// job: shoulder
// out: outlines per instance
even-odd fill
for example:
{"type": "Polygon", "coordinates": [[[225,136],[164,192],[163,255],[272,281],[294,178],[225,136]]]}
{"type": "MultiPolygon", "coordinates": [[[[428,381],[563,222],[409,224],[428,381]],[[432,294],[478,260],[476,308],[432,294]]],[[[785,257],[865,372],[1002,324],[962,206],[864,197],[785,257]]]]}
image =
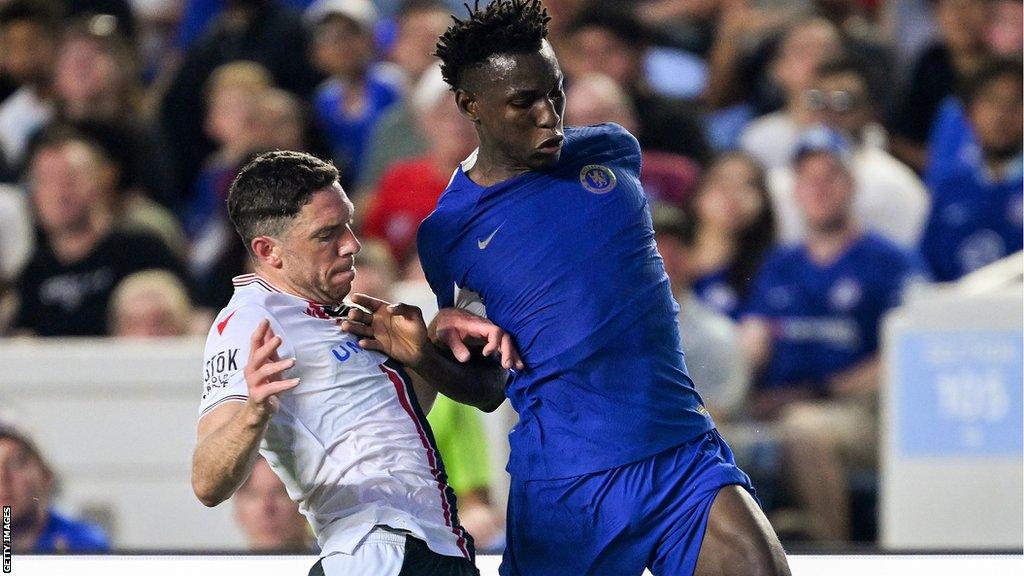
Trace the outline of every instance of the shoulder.
{"type": "Polygon", "coordinates": [[[639,143],[636,138],[620,125],[611,123],[597,125],[567,128],[565,132],[566,142],[562,165],[573,164],[583,161],[590,161],[611,163],[616,162],[625,164],[639,171],[641,162],[641,151],[639,143]]]}
{"type": "Polygon", "coordinates": [[[762,269],[766,271],[772,271],[799,266],[805,259],[803,246],[799,244],[783,244],[770,249],[766,254],[763,262],[762,269]]]}
{"type": "Polygon", "coordinates": [[[106,535],[98,525],[72,519],[55,511],[51,511],[50,526],[51,535],[55,544],[55,548],[59,545],[66,545],[68,551],[106,551],[109,547],[106,535]]]}
{"type": "Polygon", "coordinates": [[[866,232],[858,243],[863,260],[870,263],[874,267],[886,269],[906,269],[914,267],[916,259],[913,253],[901,247],[892,241],[878,234],[871,232],[866,232]]]}

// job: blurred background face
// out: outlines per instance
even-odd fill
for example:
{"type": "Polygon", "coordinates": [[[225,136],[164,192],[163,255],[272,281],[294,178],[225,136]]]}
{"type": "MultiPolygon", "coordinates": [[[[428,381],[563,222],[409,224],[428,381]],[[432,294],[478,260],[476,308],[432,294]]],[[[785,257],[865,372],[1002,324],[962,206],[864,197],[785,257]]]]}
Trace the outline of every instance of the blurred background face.
{"type": "Polygon", "coordinates": [[[737,234],[752,224],[766,207],[762,192],[758,188],[757,169],[747,159],[740,157],[727,157],[713,164],[709,169],[697,192],[694,206],[700,225],[731,234],[737,234]]]}
{"type": "Polygon", "coordinates": [[[841,42],[838,32],[834,26],[825,20],[814,20],[796,25],[785,36],[778,50],[773,67],[773,76],[789,96],[798,96],[811,85],[814,75],[814,71],[822,61],[837,54],[841,49],[841,42]]]}
{"type": "Polygon", "coordinates": [[[477,138],[473,123],[461,115],[455,102],[447,95],[425,111],[419,118],[420,128],[428,141],[432,156],[440,159],[454,170],[455,166],[469,155],[477,145],[477,138]]]}
{"type": "Polygon", "coordinates": [[[0,29],[0,69],[19,84],[45,81],[53,63],[55,48],[55,42],[51,31],[45,30],[41,24],[27,20],[13,21],[0,29]]]}
{"type": "Polygon", "coordinates": [[[110,53],[104,51],[95,40],[83,37],[69,39],[63,43],[59,50],[56,63],[54,88],[71,118],[79,118],[87,116],[101,102],[116,97],[123,89],[124,78],[116,60],[110,53]]]}
{"type": "Polygon", "coordinates": [[[300,512],[296,503],[290,499],[284,485],[263,458],[258,458],[251,475],[234,496],[234,510],[235,518],[245,534],[251,548],[255,550],[304,550],[308,532],[308,524],[300,512]]]}
{"type": "Polygon", "coordinates": [[[989,11],[985,35],[985,42],[990,51],[998,55],[1007,56],[1019,56],[1024,48],[1024,4],[1018,0],[998,0],[989,2],[989,11]]]}
{"type": "Polygon", "coordinates": [[[250,87],[226,86],[218,89],[211,95],[209,102],[210,107],[207,114],[206,129],[210,137],[220,145],[233,146],[250,146],[258,139],[260,131],[260,91],[255,91],[250,87]]]}
{"type": "Polygon", "coordinates": [[[259,126],[259,138],[260,144],[269,149],[294,150],[302,150],[306,148],[304,137],[304,120],[300,107],[300,103],[291,95],[283,91],[274,89],[267,92],[260,100],[256,120],[259,126]]]}
{"type": "Polygon", "coordinates": [[[658,250],[663,259],[666,271],[673,289],[677,293],[684,288],[690,286],[699,274],[697,264],[692,246],[688,246],[678,237],[673,234],[662,232],[656,232],[655,237],[658,250]]]}
{"type": "Polygon", "coordinates": [[[17,528],[31,522],[47,505],[51,483],[51,478],[40,463],[25,450],[20,443],[4,437],[0,442],[0,505],[12,506],[12,528],[17,528]]]}
{"type": "Polygon", "coordinates": [[[982,45],[986,23],[987,11],[986,0],[940,0],[936,6],[935,15],[940,32],[946,44],[955,50],[974,50],[982,45]]]}
{"type": "Polygon", "coordinates": [[[125,337],[170,337],[184,335],[187,331],[187,317],[183,317],[178,310],[167,301],[162,292],[156,291],[145,291],[134,294],[121,303],[115,314],[115,325],[112,331],[113,335],[125,337]]]}
{"type": "Polygon", "coordinates": [[[314,66],[325,74],[346,76],[358,74],[365,70],[374,57],[374,43],[371,34],[363,31],[357,23],[345,17],[337,16],[330,16],[317,25],[313,33],[312,52],[314,66]]]}
{"type": "Polygon", "coordinates": [[[630,45],[607,29],[596,26],[586,26],[576,31],[572,38],[572,48],[575,53],[573,57],[574,65],[571,71],[577,75],[594,73],[606,75],[622,86],[632,86],[638,81],[640,74],[642,50],[638,47],[630,45]]]}
{"type": "Polygon", "coordinates": [[[872,118],[866,81],[856,73],[842,73],[821,77],[817,80],[812,88],[804,93],[804,102],[810,112],[815,123],[822,123],[855,137],[859,135],[872,118]]]}
{"type": "Polygon", "coordinates": [[[69,142],[39,150],[32,159],[31,168],[32,189],[34,206],[41,225],[47,232],[78,230],[88,225],[92,210],[110,202],[111,191],[108,187],[110,181],[109,168],[104,166],[99,159],[87,145],[77,142],[69,142]]]}
{"type": "Polygon", "coordinates": [[[413,78],[417,78],[432,65],[436,65],[437,60],[433,55],[439,36],[444,33],[450,22],[450,17],[444,10],[416,10],[404,16],[401,21],[398,34],[392,49],[392,58],[396,64],[402,68],[413,78]]]}
{"type": "Polygon", "coordinates": [[[593,74],[588,74],[577,78],[571,83],[566,92],[566,118],[569,123],[575,125],[590,125],[608,122],[618,123],[632,133],[637,134],[638,123],[629,101],[623,89],[608,76],[593,74]]]}
{"type": "Polygon", "coordinates": [[[846,169],[834,155],[824,153],[810,153],[799,161],[796,168],[795,198],[805,217],[809,229],[816,232],[825,233],[840,230],[848,223],[853,195],[853,181],[846,169]]]}
{"type": "Polygon", "coordinates": [[[969,112],[971,122],[985,155],[996,160],[1008,160],[1020,151],[1023,134],[1024,114],[1022,110],[1022,87],[1019,77],[1005,75],[990,82],[979,91],[971,105],[969,112]]]}

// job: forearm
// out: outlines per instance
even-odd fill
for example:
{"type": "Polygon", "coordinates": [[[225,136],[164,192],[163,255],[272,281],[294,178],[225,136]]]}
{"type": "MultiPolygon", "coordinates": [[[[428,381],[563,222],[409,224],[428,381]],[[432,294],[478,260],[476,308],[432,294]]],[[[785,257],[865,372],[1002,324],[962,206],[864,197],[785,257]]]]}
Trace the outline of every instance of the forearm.
{"type": "Polygon", "coordinates": [[[836,397],[843,397],[866,396],[872,394],[877,390],[880,373],[880,365],[877,357],[873,357],[835,375],[829,381],[829,392],[836,397]]]}
{"type": "Polygon", "coordinates": [[[475,356],[465,363],[458,362],[450,354],[443,351],[429,341],[424,348],[421,360],[414,366],[408,367],[441,393],[458,402],[474,406],[488,413],[498,408],[505,399],[505,389],[508,373],[491,359],[475,356]]]}
{"type": "Polygon", "coordinates": [[[260,414],[247,403],[239,409],[223,424],[202,438],[197,444],[193,458],[192,478],[193,490],[201,502],[207,506],[215,506],[230,497],[245,480],[251,471],[258,453],[259,447],[269,423],[269,417],[260,414]]]}

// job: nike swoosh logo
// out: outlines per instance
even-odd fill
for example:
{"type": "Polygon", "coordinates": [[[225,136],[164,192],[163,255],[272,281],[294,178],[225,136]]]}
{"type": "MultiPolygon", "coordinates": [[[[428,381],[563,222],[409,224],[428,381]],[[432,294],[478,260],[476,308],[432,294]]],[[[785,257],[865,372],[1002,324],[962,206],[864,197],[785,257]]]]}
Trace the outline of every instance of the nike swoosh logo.
{"type": "Polygon", "coordinates": [[[224,330],[231,319],[237,311],[237,310],[231,312],[223,321],[217,324],[218,335],[222,335],[224,330]]]}
{"type": "Polygon", "coordinates": [[[478,249],[482,250],[486,249],[489,244],[496,234],[504,224],[503,222],[499,227],[494,230],[489,236],[482,240],[478,239],[478,249]]]}

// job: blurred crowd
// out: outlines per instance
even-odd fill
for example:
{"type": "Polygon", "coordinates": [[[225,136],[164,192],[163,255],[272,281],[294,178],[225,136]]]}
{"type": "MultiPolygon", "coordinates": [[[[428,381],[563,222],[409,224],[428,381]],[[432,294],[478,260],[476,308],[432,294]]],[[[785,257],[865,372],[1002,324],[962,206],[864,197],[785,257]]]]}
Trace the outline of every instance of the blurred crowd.
{"type": "MultiPolygon", "coordinates": [[[[550,37],[566,76],[566,125],[617,122],[635,134],[643,146],[643,184],[650,199],[656,239],[679,304],[684,347],[692,377],[784,538],[829,542],[872,539],[877,473],[879,320],[914,282],[953,281],[1022,248],[1022,2],[1016,0],[543,0],[552,18],[550,37]]],[[[233,177],[249,158],[268,149],[297,149],[333,159],[357,208],[356,231],[362,241],[355,291],[435,308],[415,253],[417,224],[431,211],[455,167],[477,146],[472,124],[460,116],[431,53],[461,3],[435,0],[0,0],[0,336],[150,336],[201,334],[232,293],[231,277],[250,271],[245,251],[226,216],[225,198],[233,177]]],[[[274,508],[272,479],[258,472],[237,496],[237,518],[258,517],[246,531],[256,548],[310,549],[309,533],[284,528],[294,517],[274,508]],[[260,545],[261,533],[283,535],[284,544],[260,545]]],[[[462,513],[470,531],[500,550],[501,513],[488,508],[485,446],[474,441],[463,457],[461,435],[449,448],[460,504],[479,505],[479,515],[462,513]]],[[[476,416],[453,406],[436,408],[439,429],[466,430],[476,416]]],[[[0,435],[0,448],[9,444],[41,467],[32,477],[45,484],[50,473],[32,444],[0,435]]],[[[0,461],[0,501],[15,493],[10,465],[0,461]]]]}

